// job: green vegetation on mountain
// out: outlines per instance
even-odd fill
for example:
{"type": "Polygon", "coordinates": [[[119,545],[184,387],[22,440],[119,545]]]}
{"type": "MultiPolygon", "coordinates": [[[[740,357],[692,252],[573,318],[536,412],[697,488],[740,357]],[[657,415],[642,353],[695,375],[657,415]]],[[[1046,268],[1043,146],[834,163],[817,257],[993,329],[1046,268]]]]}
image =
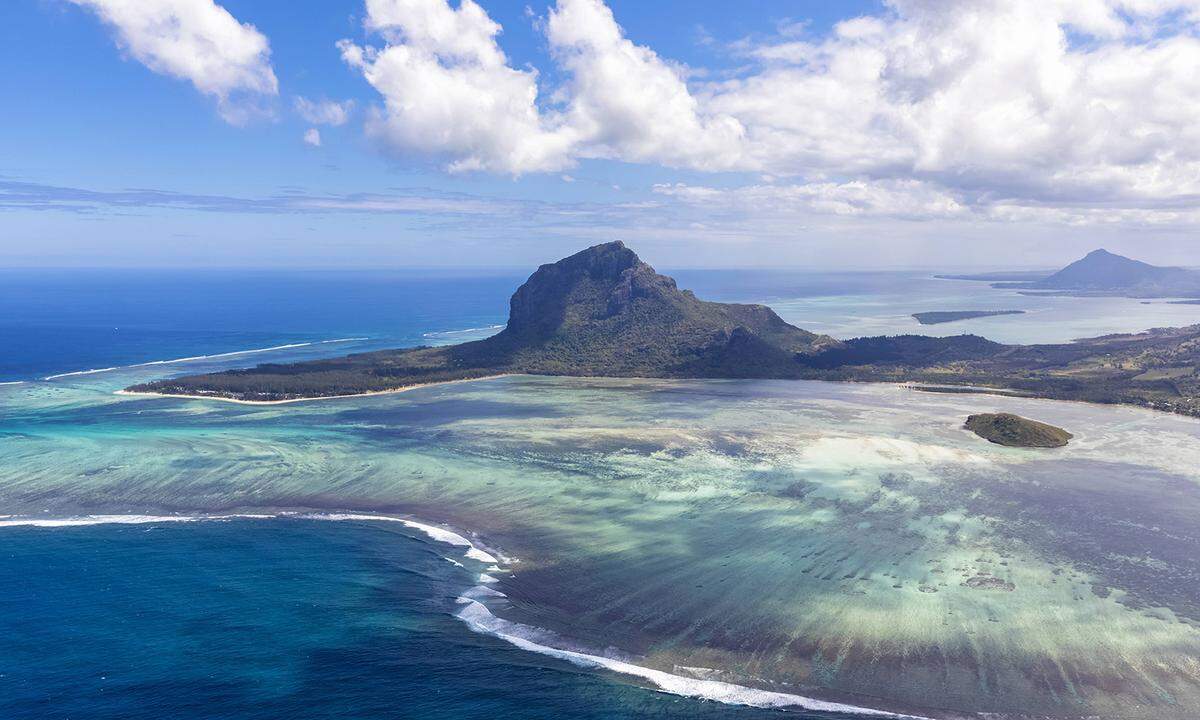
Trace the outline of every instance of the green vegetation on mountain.
{"type": "Polygon", "coordinates": [[[1033,448],[1053,448],[1065,446],[1073,438],[1072,434],[1058,427],[1007,413],[977,414],[969,416],[966,421],[965,427],[990,442],[1010,447],[1033,448]]]}
{"type": "Polygon", "coordinates": [[[1136,334],[1112,335],[1059,344],[1033,345],[1002,345],[971,335],[943,338],[909,336],[852,339],[813,357],[797,358],[797,362],[814,370],[806,376],[831,380],[876,381],[914,383],[923,389],[969,391],[1005,390],[1006,394],[1112,404],[1130,404],[1195,416],[1200,416],[1200,325],[1179,328],[1162,328],[1136,334]]]}
{"type": "Polygon", "coordinates": [[[335,359],[289,364],[268,364],[248,369],[156,381],[132,387],[129,391],[208,396],[267,401],[364,393],[427,383],[509,373],[591,376],[648,377],[778,377],[784,371],[796,376],[801,370],[793,359],[838,344],[835,340],[790,326],[766,306],[705,302],[677,288],[674,280],[658,274],[619,241],[593,247],[555,263],[541,266],[512,296],[507,327],[492,338],[453,346],[380,351],[335,359]]]}
{"type": "Polygon", "coordinates": [[[587,376],[675,378],[760,378],[906,382],[965,391],[996,389],[1027,396],[1131,404],[1200,416],[1200,326],[1103,337],[1056,345],[1008,346],[971,335],[942,338],[908,335],[839,341],[791,326],[765,306],[706,302],[678,289],[672,279],[658,274],[618,241],[592,247],[558,262],[540,267],[512,296],[508,326],[492,338],[451,346],[379,351],[326,360],[286,364],[265,364],[253,368],[159,380],[131,387],[129,391],[265,401],[326,397],[390,390],[417,385],[511,373],[587,376]]]}

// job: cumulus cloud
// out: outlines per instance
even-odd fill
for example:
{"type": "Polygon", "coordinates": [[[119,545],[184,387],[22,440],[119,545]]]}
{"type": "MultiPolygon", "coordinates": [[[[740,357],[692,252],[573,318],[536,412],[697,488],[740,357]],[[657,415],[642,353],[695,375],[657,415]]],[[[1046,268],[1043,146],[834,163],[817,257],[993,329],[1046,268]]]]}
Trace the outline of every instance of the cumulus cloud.
{"type": "Polygon", "coordinates": [[[321,136],[319,130],[316,128],[310,128],[303,134],[303,141],[307,144],[314,147],[321,147],[321,136]]]}
{"type": "Polygon", "coordinates": [[[91,10],[115,30],[118,45],[131,56],[154,72],[190,81],[198,91],[215,99],[222,117],[228,122],[239,124],[266,112],[261,100],[278,94],[277,80],[270,63],[269,41],[253,25],[238,22],[226,9],[211,0],[69,0],[75,4],[91,10]]]}
{"type": "Polygon", "coordinates": [[[367,132],[399,152],[429,152],[445,159],[450,170],[487,170],[505,173],[558,170],[570,164],[569,140],[550,118],[543,118],[537,105],[537,71],[512,69],[495,39],[501,28],[473,0],[463,0],[455,10],[444,0],[367,0],[366,27],[386,40],[384,48],[363,47],[345,40],[339,43],[344,61],[358,69],[383,98],[384,106],[369,117],[367,132]]]}
{"type": "Polygon", "coordinates": [[[934,0],[896,0],[892,16],[845,21],[820,44],[791,43],[754,49],[771,63],[761,73],[723,85],[710,96],[715,106],[742,119],[755,133],[749,163],[782,172],[856,172],[879,176],[918,176],[959,187],[977,186],[1015,197],[1149,198],[1200,191],[1200,133],[1189,119],[1200,109],[1200,40],[1156,25],[1171,18],[1168,0],[1156,4],[1094,0],[978,0],[954,4],[934,0]],[[1145,39],[1147,23],[1158,28],[1145,39]]]}
{"type": "Polygon", "coordinates": [[[709,111],[689,90],[679,68],[670,65],[650,49],[628,41],[609,8],[600,0],[559,0],[548,16],[545,28],[551,52],[569,78],[561,92],[569,99],[562,120],[572,136],[574,154],[579,157],[600,157],[719,171],[737,166],[745,150],[743,146],[744,126],[730,114],[709,111]]]}
{"type": "Polygon", "coordinates": [[[343,125],[349,120],[355,104],[353,100],[338,101],[326,100],[312,100],[298,95],[294,100],[294,106],[297,113],[306,121],[315,125],[324,125],[339,126],[343,125]]]}
{"type": "Polygon", "coordinates": [[[382,48],[340,42],[344,61],[360,70],[381,95],[385,105],[368,122],[368,131],[402,153],[431,152],[447,158],[450,170],[487,170],[513,174],[560,170],[583,158],[607,158],[715,169],[729,168],[737,160],[743,128],[732,116],[707,114],[689,91],[681,73],[650,50],[626,39],[608,7],[600,0],[559,0],[544,25],[552,54],[570,79],[553,97],[539,103],[538,71],[512,68],[496,40],[501,29],[477,3],[464,0],[455,9],[445,0],[367,0],[366,26],[386,41],[382,48]]]}
{"type": "Polygon", "coordinates": [[[1200,193],[1200,6],[1200,0],[891,0],[881,13],[842,21],[824,37],[808,38],[806,28],[788,26],[774,40],[738,43],[733,50],[748,59],[751,68],[729,79],[707,80],[628,40],[603,0],[558,0],[539,24],[562,83],[543,89],[537,69],[512,67],[497,42],[502,28],[473,0],[367,0],[367,27],[384,41],[381,48],[342,42],[343,59],[360,70],[384,99],[368,126],[390,148],[405,155],[433,153],[452,170],[485,170],[512,174],[561,170],[585,158],[604,158],[706,171],[749,171],[793,180],[795,202],[859,211],[898,203],[917,213],[959,212],[958,208],[1085,208],[1089,205],[1171,215],[1200,193]]]}

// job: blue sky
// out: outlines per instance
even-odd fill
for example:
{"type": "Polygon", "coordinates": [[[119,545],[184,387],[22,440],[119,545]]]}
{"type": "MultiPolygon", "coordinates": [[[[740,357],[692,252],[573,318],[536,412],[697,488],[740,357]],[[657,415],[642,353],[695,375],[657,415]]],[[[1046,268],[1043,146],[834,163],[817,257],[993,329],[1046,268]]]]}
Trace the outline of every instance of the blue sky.
{"type": "Polygon", "coordinates": [[[535,3],[429,0],[282,3],[247,0],[146,0],[130,10],[117,0],[15,0],[0,24],[0,160],[0,265],[375,267],[413,265],[522,265],[551,259],[594,242],[621,238],[661,265],[877,267],[1055,264],[1101,244],[1157,261],[1200,264],[1194,252],[1199,138],[1187,116],[1200,100],[1186,62],[1199,58],[1193,5],[1171,2],[1170,13],[1136,13],[1114,1],[1079,0],[1047,13],[1035,3],[962,2],[949,11],[935,2],[657,2],[574,0],[535,3]],[[1154,75],[1155,95],[1140,95],[1137,78],[1115,77],[1112,68],[1135,61],[1154,75]],[[346,120],[334,125],[297,105],[336,102],[346,120]],[[198,43],[194,52],[163,28],[164,18],[198,43]],[[973,35],[984,20],[1013,41],[973,35]]]}

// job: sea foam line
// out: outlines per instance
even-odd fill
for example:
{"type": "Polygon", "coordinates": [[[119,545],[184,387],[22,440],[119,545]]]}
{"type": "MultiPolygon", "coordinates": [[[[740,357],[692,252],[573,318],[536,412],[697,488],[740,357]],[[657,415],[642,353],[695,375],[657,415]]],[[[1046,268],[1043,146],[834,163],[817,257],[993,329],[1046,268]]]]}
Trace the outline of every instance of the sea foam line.
{"type": "Polygon", "coordinates": [[[558,658],[589,669],[603,669],[649,681],[663,692],[729,704],[765,708],[799,708],[812,711],[852,714],[862,716],[916,720],[931,720],[920,716],[896,713],[840,703],[825,701],[794,694],[757,689],[722,681],[697,679],[662,671],[607,657],[554,647],[533,639],[547,637],[547,631],[496,617],[481,601],[472,598],[487,594],[476,588],[457,599],[462,606],[456,615],[474,631],[502,639],[523,650],[558,658]]]}
{"type": "Polygon", "coordinates": [[[51,375],[41,378],[46,381],[66,377],[88,375],[107,372],[123,369],[154,366],[195,361],[209,359],[215,359],[290,349],[309,346],[367,340],[367,336],[298,343],[293,343],[270,347],[204,355],[193,356],[164,360],[158,360],[128,365],[82,370],[51,375]]]}
{"type": "Polygon", "coordinates": [[[423,337],[437,337],[442,336],[463,334],[488,330],[498,330],[507,326],[503,324],[496,324],[487,326],[446,331],[427,332],[422,334],[423,337]]]}
{"type": "Polygon", "coordinates": [[[505,557],[502,553],[485,551],[461,534],[445,528],[405,518],[383,515],[351,513],[305,513],[283,512],[271,514],[240,513],[213,515],[199,514],[187,515],[104,514],[59,518],[0,516],[0,527],[41,527],[46,528],[90,526],[108,524],[146,524],[172,522],[181,523],[190,522],[220,521],[238,519],[303,519],[325,521],[378,521],[395,522],[420,532],[434,541],[465,549],[463,556],[485,564],[509,563],[518,561],[505,557]]]}
{"type": "Polygon", "coordinates": [[[515,562],[509,558],[499,559],[494,555],[481,549],[463,535],[441,527],[404,518],[382,515],[346,513],[316,513],[298,516],[307,519],[341,521],[377,521],[398,522],[409,528],[420,531],[432,540],[459,547],[465,547],[464,556],[483,563],[495,564],[501,562],[515,562]]]}
{"type": "Polygon", "coordinates": [[[114,515],[92,515],[63,518],[46,518],[6,516],[0,517],[0,527],[43,527],[47,528],[88,526],[108,524],[145,524],[169,522],[195,522],[237,519],[267,519],[278,517],[274,515],[252,514],[203,515],[114,515]]]}

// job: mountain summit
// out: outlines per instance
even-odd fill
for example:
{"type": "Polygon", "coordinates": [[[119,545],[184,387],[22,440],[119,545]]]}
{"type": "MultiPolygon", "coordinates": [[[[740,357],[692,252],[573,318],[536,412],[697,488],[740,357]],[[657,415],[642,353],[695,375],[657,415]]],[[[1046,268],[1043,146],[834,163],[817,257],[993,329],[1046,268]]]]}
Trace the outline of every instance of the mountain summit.
{"type": "Polygon", "coordinates": [[[947,279],[992,282],[994,288],[1035,291],[1039,294],[1078,296],[1101,296],[1155,298],[1200,298],[1200,271],[1185,268],[1156,266],[1116,254],[1103,249],[1098,249],[1054,273],[1034,272],[996,272],[960,275],[940,275],[936,277],[947,279]]]}
{"type": "Polygon", "coordinates": [[[1032,284],[1039,288],[1063,290],[1094,290],[1105,291],[1142,289],[1146,291],[1160,289],[1164,286],[1185,285],[1194,290],[1200,287],[1200,274],[1179,267],[1160,267],[1112,253],[1099,248],[1050,276],[1032,284]]]}
{"type": "Polygon", "coordinates": [[[837,344],[834,340],[790,326],[766,306],[707,302],[677,288],[674,279],[659,274],[619,241],[594,246],[557,262],[542,266],[512,295],[509,320],[504,332],[480,343],[490,351],[504,354],[512,365],[548,374],[576,374],[750,377],[763,376],[766,366],[792,361],[793,356],[837,344]]]}
{"type": "Polygon", "coordinates": [[[841,345],[837,340],[795,328],[763,305],[706,302],[677,287],[673,279],[659,274],[619,241],[593,246],[559,261],[539,267],[511,296],[509,321],[503,331],[487,339],[446,347],[379,351],[334,359],[284,365],[268,364],[249,369],[163,380],[136,386],[131,391],[220,397],[261,401],[354,394],[428,383],[509,373],[622,377],[691,377],[750,378],[797,377],[805,368],[796,359],[841,345]]]}
{"type": "Polygon", "coordinates": [[[1160,297],[1200,297],[1200,272],[1184,268],[1156,266],[1099,249],[1046,277],[1032,282],[1003,284],[997,286],[1034,290],[1049,291],[1057,294],[1122,296],[1147,298],[1160,297]]]}

